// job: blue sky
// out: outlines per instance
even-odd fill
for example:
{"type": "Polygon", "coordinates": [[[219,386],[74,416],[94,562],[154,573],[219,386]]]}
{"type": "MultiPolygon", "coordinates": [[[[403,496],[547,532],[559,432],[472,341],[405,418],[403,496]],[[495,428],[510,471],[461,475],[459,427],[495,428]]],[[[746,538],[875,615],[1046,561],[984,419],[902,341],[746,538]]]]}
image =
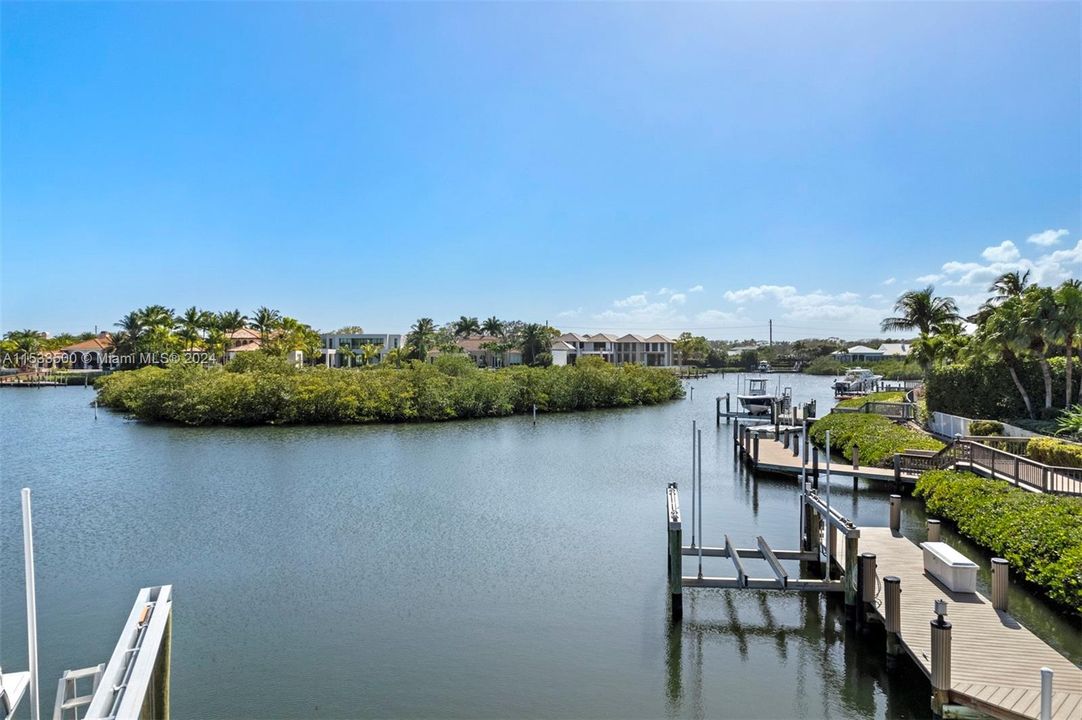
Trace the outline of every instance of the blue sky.
{"type": "Polygon", "coordinates": [[[712,338],[764,337],[766,319],[774,318],[777,337],[872,335],[898,292],[929,280],[967,305],[978,302],[991,274],[1026,267],[1047,282],[1082,274],[1080,7],[1077,3],[763,4],[224,4],[2,4],[1,327],[58,331],[107,327],[129,309],[151,303],[220,309],[269,305],[322,329],[355,323],[376,331],[403,331],[419,315],[445,322],[462,314],[545,321],[569,330],[695,330],[712,338]]]}

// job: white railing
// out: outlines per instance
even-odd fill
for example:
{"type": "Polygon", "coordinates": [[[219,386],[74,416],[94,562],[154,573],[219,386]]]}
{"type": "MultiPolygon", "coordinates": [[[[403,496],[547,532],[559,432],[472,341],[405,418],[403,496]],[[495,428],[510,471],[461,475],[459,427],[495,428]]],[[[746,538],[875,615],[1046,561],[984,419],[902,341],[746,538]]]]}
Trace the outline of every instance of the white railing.
{"type": "MultiPolygon", "coordinates": [[[[928,423],[929,430],[934,434],[944,438],[952,439],[959,435],[964,436],[970,436],[969,426],[973,419],[940,412],[933,412],[928,423]]],[[[1039,434],[1003,422],[1003,435],[1007,437],[1040,437],[1039,434]]]]}

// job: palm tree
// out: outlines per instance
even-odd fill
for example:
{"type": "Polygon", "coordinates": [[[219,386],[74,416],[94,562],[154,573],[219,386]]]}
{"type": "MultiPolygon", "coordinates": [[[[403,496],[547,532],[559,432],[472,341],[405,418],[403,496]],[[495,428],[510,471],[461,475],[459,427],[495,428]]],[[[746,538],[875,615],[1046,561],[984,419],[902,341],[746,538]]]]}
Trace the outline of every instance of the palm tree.
{"type": "Polygon", "coordinates": [[[213,322],[213,315],[207,311],[199,310],[196,306],[191,306],[182,314],[174,318],[174,324],[181,338],[187,341],[187,349],[191,350],[196,342],[203,338],[205,331],[213,322]]]}
{"type": "Polygon", "coordinates": [[[1017,298],[1022,301],[1022,313],[1020,329],[1028,339],[1028,346],[1037,358],[1042,373],[1045,389],[1045,410],[1052,409],[1052,376],[1047,354],[1057,320],[1058,310],[1053,290],[1046,287],[1032,286],[1017,298]]]}
{"type": "Polygon", "coordinates": [[[385,363],[389,364],[393,364],[396,368],[400,368],[403,360],[409,358],[415,350],[407,344],[399,348],[393,348],[386,353],[385,363]]]}
{"type": "Polygon", "coordinates": [[[15,345],[15,350],[16,354],[21,355],[23,359],[22,366],[28,365],[29,356],[37,352],[41,347],[41,342],[44,337],[44,333],[39,331],[28,329],[24,329],[19,331],[13,331],[8,333],[4,336],[6,340],[12,341],[15,345]]]}
{"type": "Polygon", "coordinates": [[[1021,327],[1023,311],[1021,298],[1011,298],[990,313],[978,331],[977,339],[981,346],[993,360],[1003,362],[1007,367],[1014,383],[1023,400],[1029,417],[1035,419],[1032,402],[1027,391],[1018,374],[1019,355],[1028,345],[1028,338],[1021,327]]]}
{"type": "Polygon", "coordinates": [[[366,366],[372,363],[371,362],[372,358],[378,357],[382,350],[382,346],[374,343],[367,343],[360,348],[363,362],[366,366]]]}
{"type": "Polygon", "coordinates": [[[900,316],[885,318],[880,325],[884,332],[901,331],[918,329],[923,336],[940,332],[949,326],[956,325],[961,321],[954,298],[948,297],[935,297],[933,285],[920,290],[911,290],[901,295],[895,303],[894,309],[900,316]]]}
{"type": "MultiPolygon", "coordinates": [[[[1056,316],[1051,329],[1055,336],[1063,341],[1065,348],[1065,358],[1066,362],[1065,373],[1066,388],[1065,393],[1065,408],[1070,408],[1073,385],[1073,349],[1075,338],[1082,334],[1082,280],[1073,279],[1066,281],[1056,289],[1054,295],[1057,308],[1056,316]]],[[[1082,390],[1080,390],[1080,400],[1082,400],[1082,390]]]]}
{"type": "Polygon", "coordinates": [[[1031,271],[1027,270],[1023,274],[1017,271],[1007,272],[999,276],[990,286],[988,292],[997,293],[990,298],[989,302],[998,305],[1012,297],[1020,297],[1030,286],[1029,279],[1031,271]]]}
{"type": "Polygon", "coordinates": [[[551,330],[547,326],[536,323],[529,323],[523,326],[518,339],[523,356],[523,363],[528,365],[533,363],[536,357],[543,352],[548,352],[552,341],[551,330]]]}
{"type": "Polygon", "coordinates": [[[135,311],[141,319],[143,325],[147,328],[167,328],[171,330],[174,325],[174,311],[170,308],[160,305],[151,305],[136,311],[135,311]]]}
{"type": "Polygon", "coordinates": [[[452,330],[455,337],[467,338],[481,331],[481,326],[477,317],[468,317],[463,315],[456,321],[452,324],[452,330]]]}
{"type": "Polygon", "coordinates": [[[120,333],[126,334],[128,343],[134,349],[137,345],[143,334],[146,329],[142,314],[138,311],[132,311],[124,316],[114,325],[120,329],[120,333]]]}
{"type": "Polygon", "coordinates": [[[351,346],[347,343],[340,345],[337,349],[336,354],[345,360],[348,367],[352,367],[356,356],[351,346]]]}
{"type": "Polygon", "coordinates": [[[495,337],[502,337],[504,333],[504,325],[497,317],[493,316],[484,321],[481,325],[480,330],[484,335],[495,337]]]}
{"type": "Polygon", "coordinates": [[[281,313],[277,310],[271,309],[265,306],[261,306],[254,311],[252,318],[248,321],[251,328],[259,331],[261,340],[261,344],[265,344],[271,332],[280,326],[282,319],[281,313]]]}
{"type": "Polygon", "coordinates": [[[423,361],[427,359],[428,352],[432,347],[436,339],[436,328],[432,318],[420,318],[411,328],[410,332],[407,334],[406,343],[412,347],[412,356],[423,361]]]}

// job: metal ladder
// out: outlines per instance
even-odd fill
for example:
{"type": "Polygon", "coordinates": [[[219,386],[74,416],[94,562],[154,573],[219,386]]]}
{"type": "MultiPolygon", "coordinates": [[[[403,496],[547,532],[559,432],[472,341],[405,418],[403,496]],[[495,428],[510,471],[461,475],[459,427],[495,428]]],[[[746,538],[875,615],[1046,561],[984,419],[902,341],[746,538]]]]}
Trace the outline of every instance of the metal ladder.
{"type": "Polygon", "coordinates": [[[76,670],[66,670],[59,681],[53,715],[53,720],[79,720],[81,711],[89,705],[98,687],[106,665],[103,663],[95,666],[76,670]],[[79,681],[90,677],[92,685],[89,692],[82,695],[78,694],[79,681]]]}

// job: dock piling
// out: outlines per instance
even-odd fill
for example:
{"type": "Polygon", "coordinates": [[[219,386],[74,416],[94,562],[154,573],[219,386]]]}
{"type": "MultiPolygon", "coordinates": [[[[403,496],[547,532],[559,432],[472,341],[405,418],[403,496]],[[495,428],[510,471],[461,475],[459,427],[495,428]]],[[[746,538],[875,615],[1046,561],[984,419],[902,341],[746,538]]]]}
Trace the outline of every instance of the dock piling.
{"type": "Polygon", "coordinates": [[[941,521],[934,519],[927,519],[927,540],[930,542],[939,542],[941,538],[941,521]]]}
{"type": "Polygon", "coordinates": [[[667,523],[668,545],[668,575],[670,595],[671,614],[672,620],[680,620],[682,616],[682,532],[678,496],[678,487],[676,482],[669,482],[667,489],[667,523]]]}
{"type": "Polygon", "coordinates": [[[936,619],[930,621],[931,631],[931,641],[930,676],[933,693],[931,703],[932,712],[937,717],[943,717],[943,706],[948,703],[951,684],[951,623],[945,619],[947,612],[947,604],[945,600],[938,600],[935,604],[936,619]]]}
{"type": "Polygon", "coordinates": [[[901,629],[900,618],[900,578],[896,576],[886,576],[884,580],[884,624],[886,632],[886,652],[889,657],[896,657],[904,653],[899,634],[901,629]]]}
{"type": "Polygon", "coordinates": [[[1040,720],[1052,720],[1053,670],[1047,667],[1041,667],[1041,689],[1040,720]]]}
{"type": "Polygon", "coordinates": [[[859,444],[854,444],[852,448],[852,467],[855,471],[859,465],[859,444]]]}
{"type": "Polygon", "coordinates": [[[720,428],[721,420],[721,400],[720,396],[716,396],[716,409],[715,413],[716,419],[716,428],[720,428]]]}
{"type": "Polygon", "coordinates": [[[858,568],[861,562],[858,545],[858,538],[847,535],[845,539],[845,550],[846,554],[844,571],[845,591],[845,602],[848,622],[857,622],[860,605],[859,600],[861,590],[858,585],[858,568]]]}
{"type": "Polygon", "coordinates": [[[800,437],[797,433],[793,433],[792,446],[793,457],[798,457],[800,453],[800,437]]]}
{"type": "Polygon", "coordinates": [[[759,461],[760,434],[756,432],[753,439],[752,448],[752,459],[753,467],[758,467],[759,461]]]}
{"type": "Polygon", "coordinates": [[[1003,558],[992,558],[991,563],[992,578],[991,589],[993,607],[998,611],[1008,612],[1008,598],[1009,568],[1007,560],[1003,558]]]}
{"type": "Polygon", "coordinates": [[[890,527],[891,531],[896,533],[900,531],[901,499],[901,495],[897,494],[892,494],[890,497],[890,527]]]}

